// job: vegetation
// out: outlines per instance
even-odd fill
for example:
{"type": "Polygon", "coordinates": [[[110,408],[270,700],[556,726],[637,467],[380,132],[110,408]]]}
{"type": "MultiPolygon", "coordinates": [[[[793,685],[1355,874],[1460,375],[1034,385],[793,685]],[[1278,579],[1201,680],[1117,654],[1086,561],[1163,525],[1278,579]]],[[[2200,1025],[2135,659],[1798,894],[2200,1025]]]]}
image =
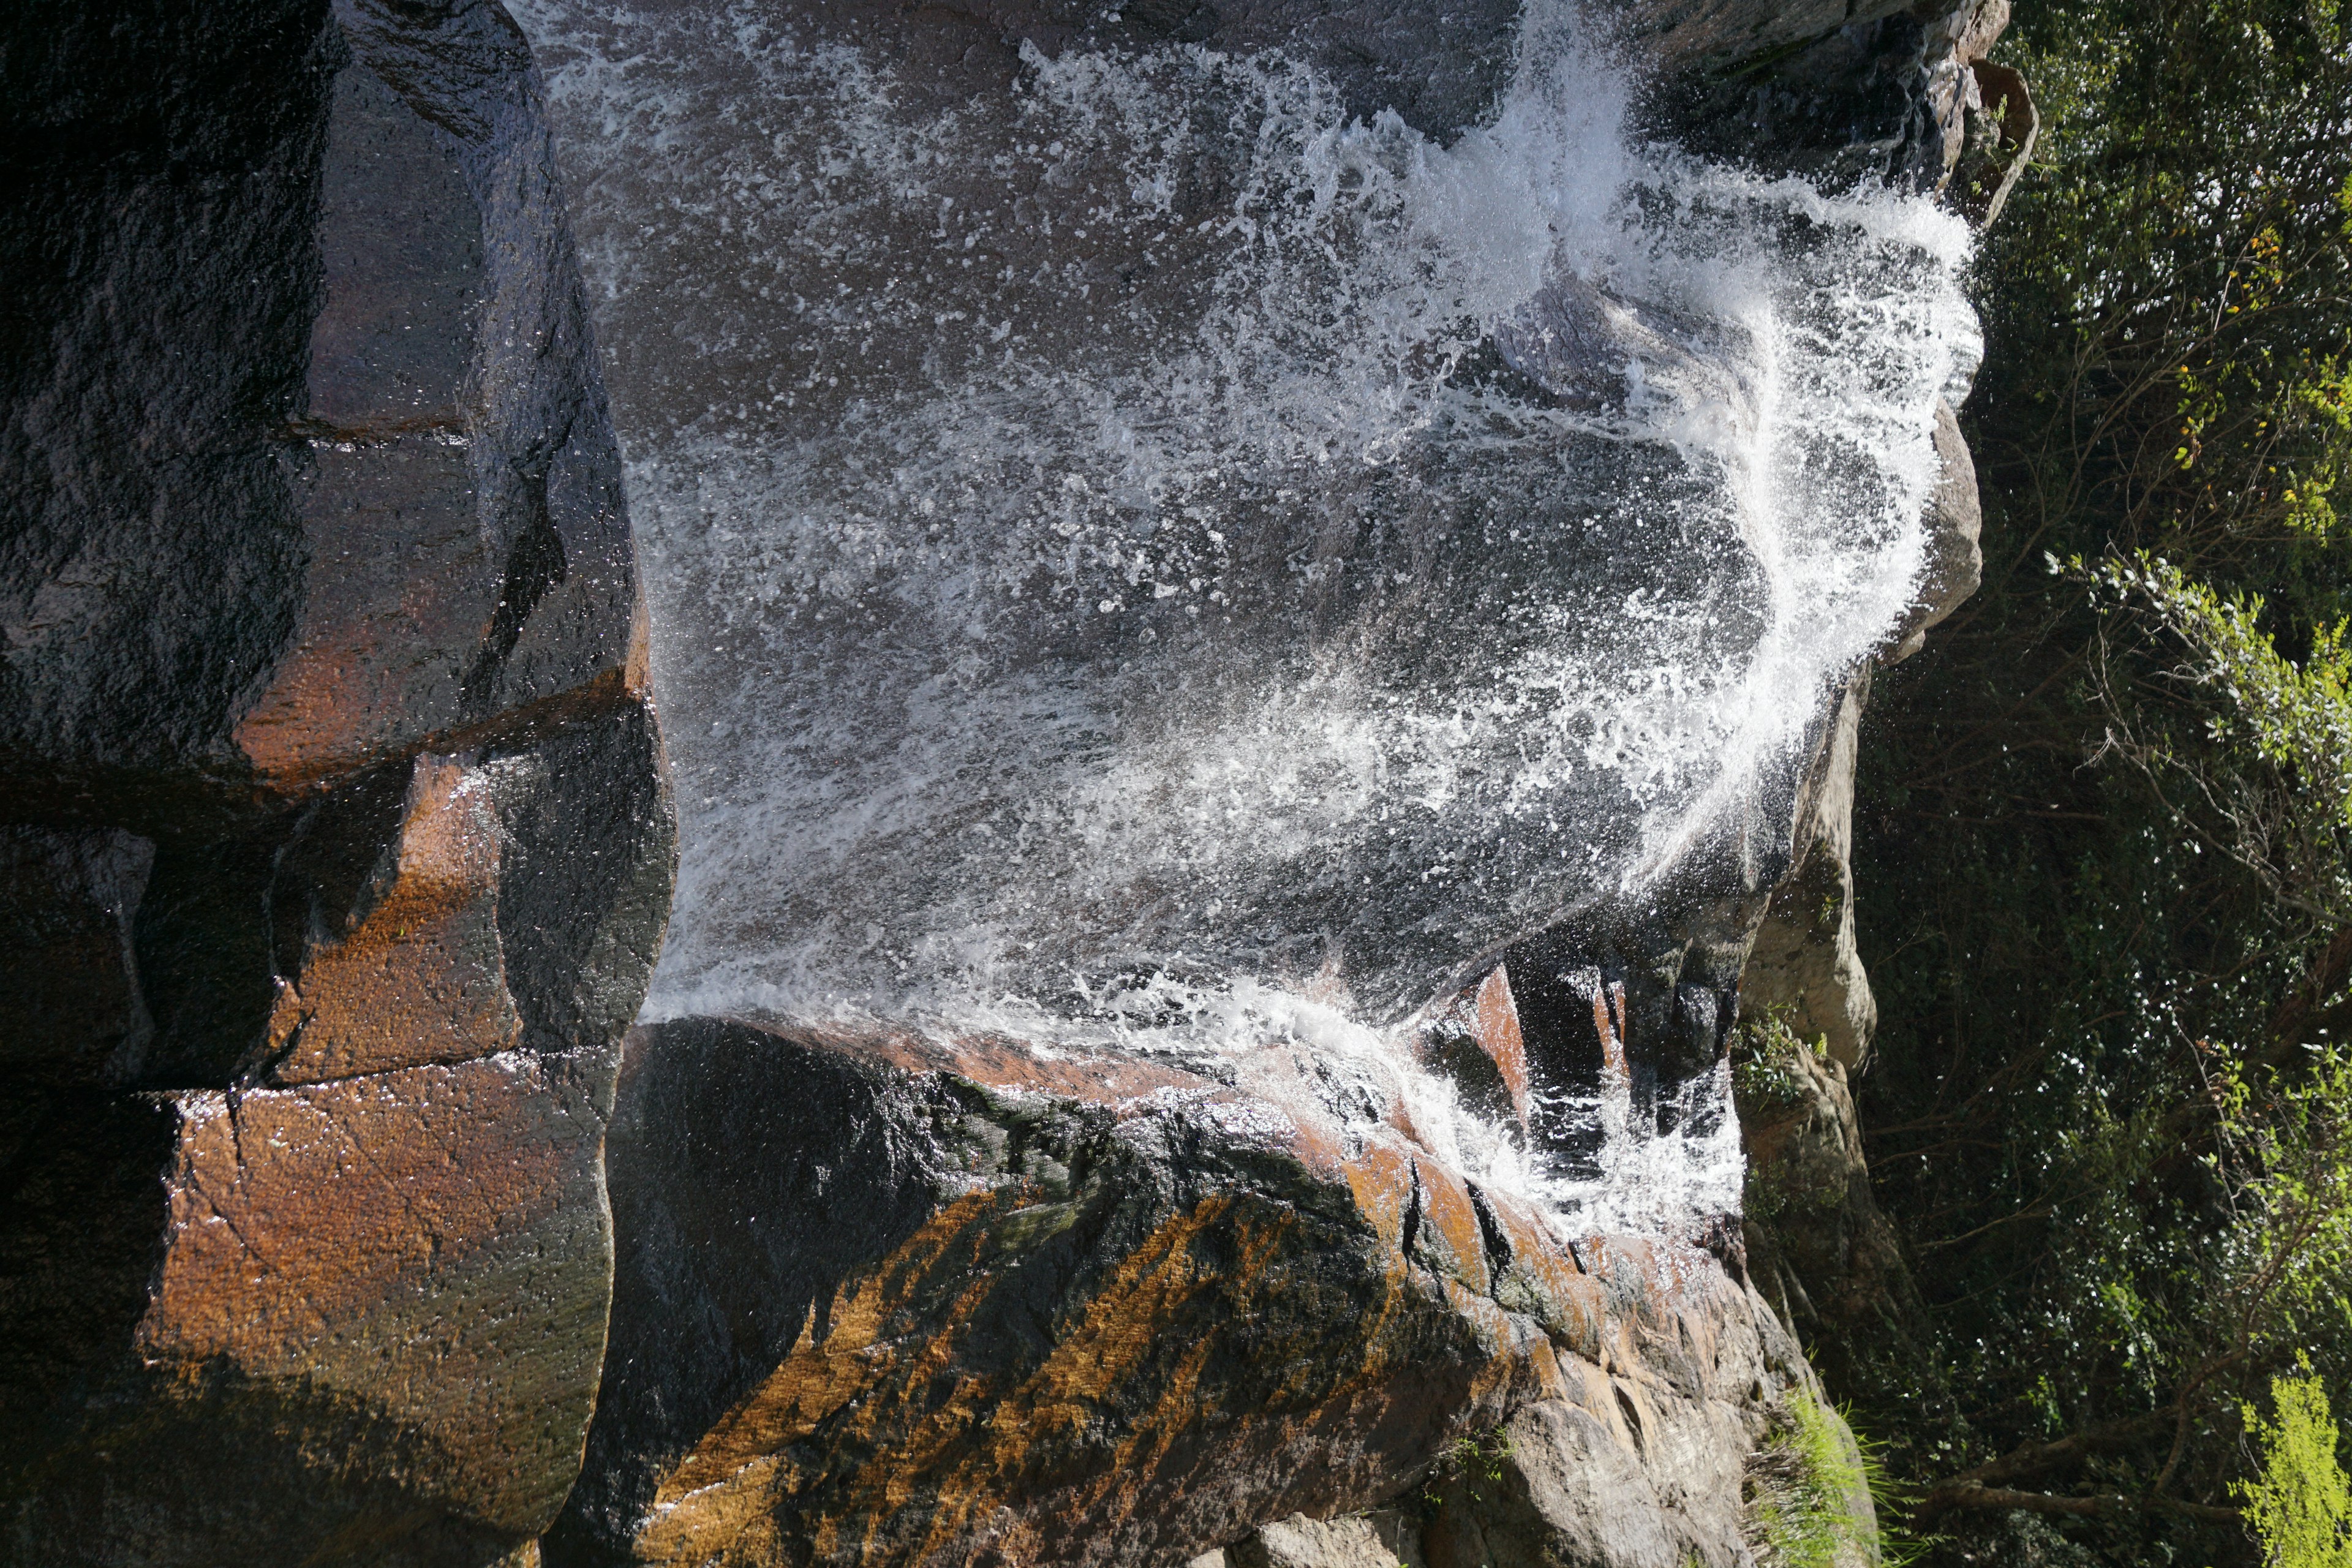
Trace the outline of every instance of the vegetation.
{"type": "Polygon", "coordinates": [[[1746,1489],[1748,1543],[1763,1568],[1859,1568],[1880,1561],[1875,1530],[1860,1513],[1858,1500],[1869,1494],[1872,1479],[1864,1454],[1841,1422],[1801,1385],[1791,1389],[1783,1423],[1751,1460],[1746,1489]]]}
{"type": "Polygon", "coordinates": [[[2315,1377],[2274,1380],[2275,1422],[2264,1422],[2251,1405],[2243,1407],[2243,1419],[2261,1454],[2257,1478],[2236,1486],[2251,1530],[2263,1550],[2266,1568],[2352,1568],[2352,1487],[2337,1458],[2338,1436],[2323,1386],[2315,1377]]]}
{"type": "MultiPolygon", "coordinates": [[[[1814,1100],[1806,1062],[1827,1056],[1827,1038],[1801,1039],[1783,1015],[1769,1014],[1743,1020],[1733,1031],[1729,1043],[1735,1102],[1741,1125],[1749,1134],[1778,1142],[1777,1130],[1807,1114],[1814,1100]]],[[[1749,1162],[1744,1184],[1743,1212],[1749,1219],[1769,1225],[1806,1221],[1832,1214],[1845,1202],[1851,1175],[1843,1159],[1829,1163],[1791,1157],[1784,1148],[1777,1159],[1749,1162]]]]}
{"type": "Polygon", "coordinates": [[[1730,1046],[1735,1089],[1744,1124],[1769,1115],[1772,1111],[1802,1103],[1806,1096],[1805,1081],[1799,1062],[1802,1055],[1826,1055],[1826,1037],[1809,1042],[1800,1037],[1783,1014],[1775,1013],[1743,1020],[1733,1031],[1730,1046]]]}
{"type": "Polygon", "coordinates": [[[1862,944],[1881,1002],[1880,1066],[1857,1087],[1878,1200],[1905,1238],[1925,1310],[1837,1358],[1850,1397],[1881,1432],[1940,1563],[2220,1565],[2337,1562],[2341,1541],[2313,1531],[2336,1470],[2326,1410],[2352,1376],[2352,19],[2329,0],[2043,0],[2021,7],[2003,56],[2032,81],[2046,125],[2038,153],[1981,258],[1988,368],[1964,414],[1987,501],[1985,588],[1916,658],[1881,679],[1865,733],[1856,847],[1862,944]]]}
{"type": "Polygon", "coordinates": [[[1486,1432],[1465,1434],[1454,1438],[1442,1452],[1425,1478],[1419,1508],[1423,1519],[1433,1518],[1444,1505],[1447,1489],[1457,1487],[1473,1504],[1484,1500],[1480,1487],[1499,1485],[1507,1475],[1507,1461],[1513,1458],[1516,1450],[1507,1426],[1498,1424],[1486,1432]]]}

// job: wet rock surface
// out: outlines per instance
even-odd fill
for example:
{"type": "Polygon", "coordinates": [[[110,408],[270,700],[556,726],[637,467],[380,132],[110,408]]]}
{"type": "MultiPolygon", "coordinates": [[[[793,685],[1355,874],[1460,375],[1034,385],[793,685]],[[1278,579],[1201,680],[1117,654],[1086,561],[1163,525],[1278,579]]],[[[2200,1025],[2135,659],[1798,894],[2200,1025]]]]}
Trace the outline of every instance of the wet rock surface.
{"type": "MultiPolygon", "coordinates": [[[[542,1547],[548,1563],[1168,1563],[1229,1548],[1228,1562],[1349,1561],[1313,1525],[1409,1492],[1457,1440],[1528,1419],[1547,1424],[1523,1450],[1564,1493],[1514,1527],[1533,1541],[1591,1536],[1581,1561],[1609,1562],[1607,1541],[1641,1531],[1722,1563],[1738,1561],[1739,1465],[1803,1363],[1760,1302],[1696,1247],[1602,1236],[1565,1239],[1510,1195],[1465,1184],[1417,1143],[1400,1108],[1338,1112],[1322,1105],[1304,1051],[1286,1093],[1278,1072],[1244,1086],[1129,1058],[1041,1058],[1017,1046],[849,1037],[695,1018],[632,1035],[606,1154],[619,1247],[609,1364],[579,1489],[542,1547]]],[[[1506,1527],[1486,1501],[1438,1482],[1422,1509],[1442,1538],[1506,1527]]]]}
{"type": "MultiPolygon", "coordinates": [[[[1740,1562],[1739,1467],[1804,1366],[1767,1305],[1847,1264],[1786,1237],[1750,1289],[1738,1247],[1558,1235],[1528,1208],[1448,1173],[1394,1105],[1339,1109],[1318,1081],[1233,1083],[1180,1067],[681,1020],[623,1040],[667,921],[673,834],[615,443],[527,41],[497,5],[350,3],[25,11],[5,29],[0,501],[0,964],[12,1001],[0,1043],[0,1556],[24,1563],[1462,1563],[1740,1562]],[[1446,1456],[1501,1429],[1514,1456],[1486,1482],[1446,1456]]],[[[1538,1087],[1622,1071],[1654,1120],[1720,1059],[1750,941],[1843,866],[1818,771],[1749,813],[1766,825],[1654,906],[1528,943],[1465,996],[1446,1068],[1532,1138],[1538,1087]]],[[[1971,108],[2022,99],[1980,58],[1994,5],[1843,8],[1775,0],[1643,0],[1625,12],[1680,124],[1716,117],[1751,144],[1947,161],[1971,108]]],[[[951,92],[1009,74],[1020,40],[1312,44],[1352,104],[1446,136],[1492,102],[1516,7],[1128,3],[890,13],[882,41],[951,92]]],[[[1828,1068],[1799,1115],[1752,1130],[1756,1158],[1855,1184],[1850,1100],[1828,1068]]],[[[1829,965],[1783,942],[1790,993],[1860,1020],[1847,923],[1829,965]]],[[[1957,544],[1933,579],[1941,610],[1969,575],[1957,544]]]]}
{"type": "MultiPolygon", "coordinates": [[[[1780,5],[1746,0],[1628,0],[1622,9],[1632,35],[1666,68],[1652,113],[1696,148],[1714,155],[1836,183],[1881,178],[1936,192],[1948,189],[1970,139],[2000,100],[1999,82],[1988,99],[1976,69],[2008,25],[2011,0],[1869,0],[1780,5]]],[[[1990,198],[1969,193],[1959,205],[1984,222],[1998,210],[1990,198]]],[[[2011,148],[2021,144],[2022,124],[2012,135],[2003,124],[2011,148]]]]}
{"type": "Polygon", "coordinates": [[[0,1071],[0,1556],[25,1563],[491,1563],[535,1538],[571,1488],[601,1368],[611,1266],[601,1146],[621,1033],[639,1004],[667,915],[672,838],[614,445],[522,40],[499,11],[258,6],[25,16],[7,22],[9,342],[0,454],[10,523],[0,549],[0,765],[15,821],[0,831],[0,910],[14,1007],[0,1071]]]}

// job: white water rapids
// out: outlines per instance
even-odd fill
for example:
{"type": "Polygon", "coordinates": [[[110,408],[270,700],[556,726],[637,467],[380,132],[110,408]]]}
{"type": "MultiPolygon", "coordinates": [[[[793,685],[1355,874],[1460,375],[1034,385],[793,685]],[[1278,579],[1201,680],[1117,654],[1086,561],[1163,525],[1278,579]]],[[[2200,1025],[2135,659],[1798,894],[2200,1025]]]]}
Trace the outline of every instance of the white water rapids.
{"type": "MultiPolygon", "coordinates": [[[[1562,7],[1531,4],[1500,101],[1450,141],[1357,112],[1307,58],[1173,44],[923,55],[776,10],[528,1],[611,374],[684,837],[675,919],[647,1011],[865,1019],[1215,1056],[1291,1037],[1403,1082],[1464,1165],[1501,1180],[1514,1156],[1402,1058],[1401,1027],[1511,942],[1570,910],[1632,896],[1794,753],[1832,689],[1879,645],[1908,605],[1920,566],[1935,407],[1973,368],[1977,330],[1959,290],[1965,230],[1921,200],[1763,182],[1636,142],[1626,131],[1628,76],[1562,7]]],[[[1713,1123],[1701,1148],[1626,1146],[1584,1204],[1737,1205],[1737,1132],[1713,1123]]]]}

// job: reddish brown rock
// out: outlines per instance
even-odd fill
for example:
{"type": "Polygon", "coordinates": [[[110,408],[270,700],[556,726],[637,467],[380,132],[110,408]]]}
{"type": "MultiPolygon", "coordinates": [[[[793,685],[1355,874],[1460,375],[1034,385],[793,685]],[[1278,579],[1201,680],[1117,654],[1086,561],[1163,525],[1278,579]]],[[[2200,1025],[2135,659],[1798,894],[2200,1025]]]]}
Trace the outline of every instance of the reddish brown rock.
{"type": "Polygon", "coordinates": [[[0,385],[0,492],[10,515],[0,561],[0,769],[16,822],[0,828],[0,963],[15,1000],[0,1056],[0,1558],[22,1563],[489,1564],[526,1546],[554,1515],[575,1474],[602,1362],[612,1258],[601,1150],[620,1037],[641,999],[666,921],[673,839],[618,470],[526,47],[495,6],[395,9],[360,4],[54,11],[5,39],[10,371],[0,385]]]}
{"type": "Polygon", "coordinates": [[[395,1069],[435,1061],[462,1061],[509,1048],[520,1039],[520,1020],[506,982],[495,908],[501,851],[490,774],[457,759],[426,753],[414,763],[390,867],[370,907],[352,912],[342,932],[309,932],[298,969],[281,980],[268,1030],[275,1082],[297,1083],[395,1069]]]}
{"type": "Polygon", "coordinates": [[[1420,1052],[1426,1064],[1448,1076],[1473,1108],[1491,1120],[1511,1125],[1525,1138],[1530,1122],[1530,1085],[1523,1032],[1507,967],[1499,964],[1476,985],[1463,992],[1423,1032],[1420,1052]]]}
{"type": "Polygon", "coordinates": [[[1171,1068],[1033,1055],[1013,1042],[912,1043],[688,1019],[632,1036],[608,1152],[618,1245],[612,1351],[582,1483],[544,1549],[548,1563],[1118,1563],[1185,1561],[1293,1512],[1325,1519],[1403,1493],[1456,1436],[1490,1428],[1522,1405],[1574,1406],[1623,1438],[1623,1465],[1647,1474],[1635,1426],[1689,1418],[1740,1453],[1795,1363],[1794,1350],[1705,1253],[1603,1238],[1565,1245],[1526,1204],[1463,1181],[1390,1121],[1321,1100],[1310,1068],[1268,1051],[1230,1084],[1171,1068]]]}
{"type": "Polygon", "coordinates": [[[569,1489],[593,1401],[610,1278],[599,1154],[609,1073],[594,1062],[521,1054],[245,1094],[190,1091],[163,1101],[171,1144],[155,1268],[131,1334],[132,1366],[115,1373],[70,1433],[11,1463],[15,1561],[149,1563],[275,1560],[279,1550],[338,1555],[336,1542],[367,1542],[382,1561],[489,1562],[536,1534],[569,1489]]]}

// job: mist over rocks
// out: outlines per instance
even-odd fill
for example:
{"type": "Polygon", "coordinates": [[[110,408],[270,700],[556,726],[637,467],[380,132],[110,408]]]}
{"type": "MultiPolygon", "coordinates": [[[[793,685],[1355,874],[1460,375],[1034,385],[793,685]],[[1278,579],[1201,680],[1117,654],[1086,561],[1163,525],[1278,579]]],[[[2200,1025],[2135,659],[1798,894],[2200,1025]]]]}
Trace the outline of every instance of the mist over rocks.
{"type": "MultiPolygon", "coordinates": [[[[1865,1021],[1858,960],[1796,917],[1843,872],[1858,675],[1967,591],[1973,516],[1949,418],[1974,348],[1948,273],[1966,242],[1934,208],[2000,6],[1631,4],[1606,23],[1511,5],[587,5],[343,2],[15,16],[5,28],[7,363],[0,574],[0,963],[18,1004],[0,1046],[0,1554],[28,1563],[1181,1563],[1307,1561],[1379,1547],[1413,1562],[1744,1563],[1743,1473],[1811,1375],[1780,1311],[1837,1247],[1758,1232],[1775,1273],[1749,1284],[1724,1037],[1763,994],[1865,1021]],[[1515,793],[1530,734],[1567,714],[1555,795],[1515,793]],[[1498,1484],[1466,1479],[1458,1445],[1503,1430],[1498,1484]],[[1740,165],[1643,161],[1653,132],[1740,165]],[[1742,989],[1760,924],[1782,980],[1742,989]],[[1764,448],[1811,454],[1801,474],[1742,466],[1764,448]]],[[[1791,1147],[1839,1144],[1831,1092],[1791,1147]]]]}

